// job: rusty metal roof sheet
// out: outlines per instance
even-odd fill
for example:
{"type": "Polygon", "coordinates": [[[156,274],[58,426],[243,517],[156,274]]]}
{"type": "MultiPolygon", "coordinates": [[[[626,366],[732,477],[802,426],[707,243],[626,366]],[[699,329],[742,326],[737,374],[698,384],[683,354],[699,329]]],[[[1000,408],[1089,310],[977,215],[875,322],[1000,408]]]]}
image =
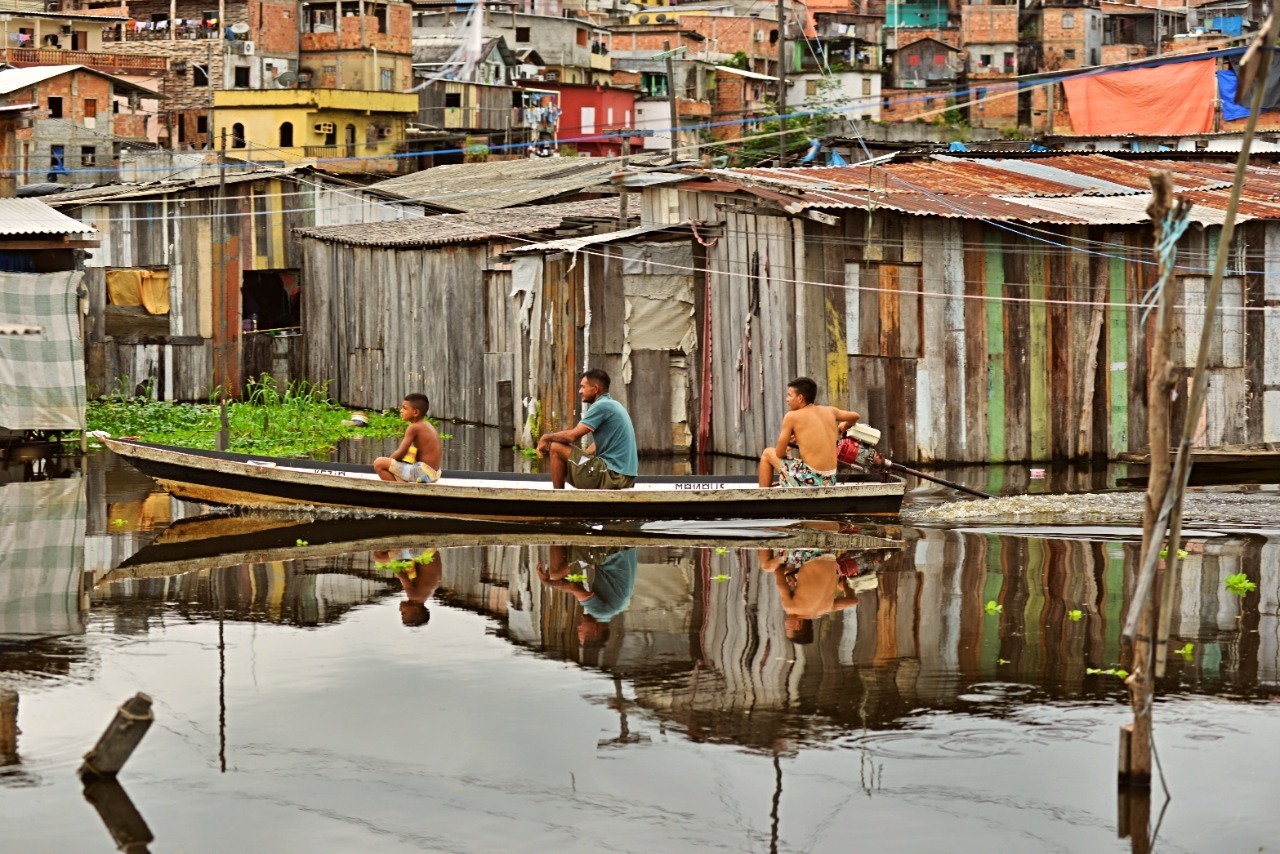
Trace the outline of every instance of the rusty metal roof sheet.
{"type": "Polygon", "coordinates": [[[17,198],[0,198],[0,236],[39,235],[89,235],[96,234],[96,230],[91,226],[60,213],[37,199],[17,198]]]}
{"type": "MultiPolygon", "coordinates": [[[[826,168],[700,170],[708,182],[687,185],[692,189],[747,192],[795,214],[809,208],[889,209],[912,214],[957,218],[1071,224],[1135,224],[1146,222],[1151,173],[1159,168],[1172,172],[1177,192],[1187,194],[1194,204],[1192,220],[1203,225],[1221,225],[1234,169],[1228,164],[1161,160],[1136,162],[1095,154],[1075,154],[1044,159],[1000,158],[969,160],[939,154],[929,161],[826,168]]],[[[1246,179],[1239,219],[1280,219],[1280,169],[1251,167],[1246,179]]]]}
{"type": "MultiPolygon", "coordinates": [[[[505,238],[519,239],[554,231],[572,220],[609,220],[618,217],[619,203],[616,197],[573,202],[457,214],[448,214],[374,223],[294,229],[295,234],[323,241],[350,245],[408,248],[448,244],[473,243],[505,238]]],[[[638,200],[630,199],[630,210],[638,210],[638,200]]]]}

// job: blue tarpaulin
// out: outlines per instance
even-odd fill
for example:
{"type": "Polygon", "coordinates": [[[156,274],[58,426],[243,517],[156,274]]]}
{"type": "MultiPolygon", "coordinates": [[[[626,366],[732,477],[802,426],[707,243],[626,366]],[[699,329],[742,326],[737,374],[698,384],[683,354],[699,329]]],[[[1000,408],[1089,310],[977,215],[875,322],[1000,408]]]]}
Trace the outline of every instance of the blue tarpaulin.
{"type": "Polygon", "coordinates": [[[1247,118],[1249,114],[1249,108],[1236,104],[1237,78],[1235,72],[1230,70],[1220,70],[1216,72],[1223,120],[1231,121],[1247,118]]]}

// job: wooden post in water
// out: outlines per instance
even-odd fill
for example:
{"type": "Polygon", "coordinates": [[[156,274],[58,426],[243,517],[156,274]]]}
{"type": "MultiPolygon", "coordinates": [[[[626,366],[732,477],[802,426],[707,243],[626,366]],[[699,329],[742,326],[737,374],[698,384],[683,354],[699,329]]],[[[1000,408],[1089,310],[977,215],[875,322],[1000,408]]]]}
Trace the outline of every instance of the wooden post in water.
{"type": "Polygon", "coordinates": [[[123,767],[149,728],[154,719],[151,709],[152,699],[147,694],[140,692],[119,707],[115,716],[95,746],[84,757],[84,762],[79,771],[81,775],[106,777],[113,776],[123,767]]]}
{"type": "MultiPolygon", "coordinates": [[[[1171,406],[1176,376],[1169,354],[1172,318],[1172,287],[1166,285],[1158,296],[1159,311],[1151,351],[1148,374],[1148,435],[1150,450],[1149,480],[1144,507],[1143,556],[1163,547],[1165,530],[1162,525],[1157,528],[1157,516],[1164,503],[1171,476],[1170,446],[1171,406]]],[[[1151,712],[1154,696],[1154,670],[1152,666],[1152,633],[1157,621],[1155,611],[1159,596],[1153,595],[1130,605],[1141,610],[1126,680],[1134,713],[1133,722],[1123,727],[1120,742],[1119,779],[1122,784],[1147,787],[1151,777],[1151,712]]],[[[1172,251],[1160,251],[1161,243],[1172,237],[1165,234],[1165,226],[1173,221],[1168,214],[1185,215],[1186,202],[1173,199],[1173,182],[1170,173],[1162,171],[1150,175],[1153,196],[1147,211],[1153,224],[1158,263],[1157,282],[1165,282],[1174,259],[1172,251]]]]}

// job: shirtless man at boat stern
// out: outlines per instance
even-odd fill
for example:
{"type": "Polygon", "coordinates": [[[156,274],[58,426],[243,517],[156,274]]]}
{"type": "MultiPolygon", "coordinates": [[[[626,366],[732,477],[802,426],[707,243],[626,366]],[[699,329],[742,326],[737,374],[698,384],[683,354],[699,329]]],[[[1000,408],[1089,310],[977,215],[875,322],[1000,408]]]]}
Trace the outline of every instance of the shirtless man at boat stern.
{"type": "Polygon", "coordinates": [[[808,377],[798,377],[789,384],[786,399],[789,411],[783,418],[781,431],[776,447],[766,448],[761,455],[758,471],[760,488],[773,486],[776,473],[779,486],[826,486],[836,484],[838,423],[852,424],[860,419],[859,413],[813,403],[817,390],[816,382],[808,377]],[[798,447],[799,459],[788,458],[788,451],[792,443],[798,447]]]}
{"type": "Polygon", "coordinates": [[[594,369],[582,373],[578,395],[589,408],[579,424],[571,429],[542,435],[535,450],[540,458],[548,454],[553,488],[562,489],[567,482],[578,489],[625,489],[633,486],[638,469],[638,456],[634,429],[627,410],[609,395],[610,377],[604,370],[594,369]],[[574,445],[588,433],[592,433],[592,444],[584,453],[574,445]]]}
{"type": "Polygon", "coordinates": [[[406,395],[400,409],[400,418],[410,423],[404,437],[396,451],[389,457],[378,457],[374,462],[374,470],[382,480],[421,483],[433,483],[441,477],[442,445],[437,432],[431,423],[425,419],[430,405],[427,396],[418,392],[406,395]]]}

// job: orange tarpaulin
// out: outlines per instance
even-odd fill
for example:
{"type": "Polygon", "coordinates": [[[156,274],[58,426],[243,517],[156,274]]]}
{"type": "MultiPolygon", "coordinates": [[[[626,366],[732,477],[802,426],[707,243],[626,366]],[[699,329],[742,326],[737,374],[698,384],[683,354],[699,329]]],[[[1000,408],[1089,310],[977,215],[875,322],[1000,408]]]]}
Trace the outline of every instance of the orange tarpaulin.
{"type": "Polygon", "coordinates": [[[1212,133],[1216,91],[1215,60],[1202,60],[1122,72],[1114,72],[1065,80],[1064,84],[1073,131],[1079,135],[1168,134],[1212,133]]]}

